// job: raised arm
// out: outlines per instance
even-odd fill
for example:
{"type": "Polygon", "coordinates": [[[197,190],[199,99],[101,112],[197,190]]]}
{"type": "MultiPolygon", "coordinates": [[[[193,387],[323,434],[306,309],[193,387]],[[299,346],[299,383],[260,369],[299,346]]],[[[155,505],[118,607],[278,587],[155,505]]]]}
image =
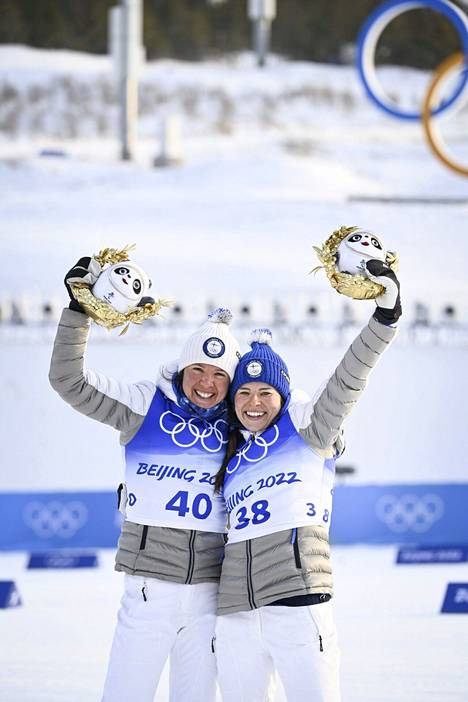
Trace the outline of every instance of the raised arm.
{"type": "MultiPolygon", "coordinates": [[[[58,327],[53,349],[49,374],[50,383],[65,402],[81,413],[120,431],[122,444],[128,442],[140,426],[148,409],[155,391],[155,383],[147,382],[132,384],[121,383],[104,375],[85,369],[84,361],[90,326],[90,320],[73,298],[68,309],[63,310],[58,327]]],[[[96,275],[89,270],[92,259],[80,259],[79,263],[89,261],[82,268],[83,273],[81,277],[90,283],[94,282],[96,275]]],[[[65,281],[68,290],[70,278],[68,273],[65,281]]],[[[76,273],[78,264],[71,270],[76,273]]]]}
{"type": "Polygon", "coordinates": [[[332,451],[338,442],[344,419],[349,415],[359,399],[367,384],[367,378],[383,353],[396,335],[396,324],[401,314],[399,283],[393,271],[387,266],[379,261],[369,261],[367,265],[371,278],[386,288],[385,293],[376,299],[377,308],[368,324],[352,343],[316,402],[291,407],[291,416],[304,439],[314,448],[327,453],[332,451]]]}

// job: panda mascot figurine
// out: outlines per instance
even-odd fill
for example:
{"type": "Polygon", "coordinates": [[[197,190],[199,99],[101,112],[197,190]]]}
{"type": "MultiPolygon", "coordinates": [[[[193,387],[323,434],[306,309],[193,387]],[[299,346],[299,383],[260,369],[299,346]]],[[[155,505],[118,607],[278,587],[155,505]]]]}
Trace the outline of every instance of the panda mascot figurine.
{"type": "Polygon", "coordinates": [[[385,262],[386,260],[386,252],[380,239],[374,233],[362,229],[358,229],[346,236],[338,247],[336,257],[336,267],[338,271],[343,273],[367,275],[365,263],[373,258],[385,262]]]}
{"type": "Polygon", "coordinates": [[[151,281],[144,271],[137,265],[130,261],[123,261],[105,268],[92,288],[92,292],[95,297],[108,303],[116,310],[121,313],[126,314],[149,302],[155,302],[152,298],[148,297],[148,293],[152,285],[151,281]]]}

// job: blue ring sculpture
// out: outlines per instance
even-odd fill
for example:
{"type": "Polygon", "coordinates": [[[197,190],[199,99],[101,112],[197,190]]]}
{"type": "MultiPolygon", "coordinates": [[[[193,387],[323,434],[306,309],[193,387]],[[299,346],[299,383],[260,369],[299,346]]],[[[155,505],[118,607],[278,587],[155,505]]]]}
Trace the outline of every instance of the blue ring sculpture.
{"type": "MultiPolygon", "coordinates": [[[[459,36],[466,62],[468,63],[468,19],[462,10],[448,0],[388,0],[374,11],[367,19],[360,31],[357,42],[357,68],[366,92],[368,96],[374,104],[392,116],[401,119],[416,121],[422,118],[421,112],[412,112],[399,109],[385,94],[377,79],[375,67],[375,50],[380,36],[389,23],[398,16],[409,10],[426,7],[442,14],[452,22],[459,36]]],[[[453,104],[462,93],[468,81],[468,71],[464,71],[459,82],[455,88],[453,94],[432,113],[436,115],[444,111],[453,104]]]]}

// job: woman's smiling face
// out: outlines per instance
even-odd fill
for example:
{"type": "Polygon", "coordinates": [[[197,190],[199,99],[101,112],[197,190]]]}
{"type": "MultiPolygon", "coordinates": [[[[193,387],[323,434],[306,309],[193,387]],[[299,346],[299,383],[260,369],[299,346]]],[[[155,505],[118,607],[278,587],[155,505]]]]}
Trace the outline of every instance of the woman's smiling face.
{"type": "Polygon", "coordinates": [[[241,424],[249,431],[253,433],[261,432],[269,426],[280,412],[282,404],[282,399],[277,390],[270,385],[262,382],[250,382],[240,386],[235,395],[234,402],[236,415],[241,424]]]}
{"type": "Polygon", "coordinates": [[[185,368],[183,375],[182,388],[187,398],[199,407],[207,409],[213,407],[220,402],[225,399],[229,386],[230,379],[227,373],[219,367],[208,364],[201,363],[197,364],[193,364],[185,368]]]}

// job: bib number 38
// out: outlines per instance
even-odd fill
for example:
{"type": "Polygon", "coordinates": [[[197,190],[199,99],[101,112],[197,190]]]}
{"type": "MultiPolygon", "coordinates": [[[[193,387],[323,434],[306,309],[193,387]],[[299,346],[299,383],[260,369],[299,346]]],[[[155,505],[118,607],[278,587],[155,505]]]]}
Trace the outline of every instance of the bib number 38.
{"type": "Polygon", "coordinates": [[[195,496],[191,505],[189,505],[189,495],[187,491],[178,491],[166,504],[164,509],[171,511],[175,511],[180,517],[184,517],[191,511],[194,517],[202,520],[207,518],[210,514],[212,510],[212,503],[208,494],[200,493],[195,496]]]}
{"type": "Polygon", "coordinates": [[[242,507],[236,512],[237,524],[234,529],[242,529],[246,527],[251,523],[257,525],[265,522],[270,518],[271,514],[268,510],[269,504],[267,500],[260,500],[252,504],[250,508],[251,512],[248,517],[248,511],[246,507],[242,507]]]}
{"type": "MultiPolygon", "coordinates": [[[[317,511],[316,506],[314,503],[306,503],[308,509],[306,513],[307,516],[315,516],[317,515],[317,511]]],[[[324,509],[322,517],[322,521],[326,523],[328,523],[330,516],[330,512],[328,509],[324,509]]]]}

